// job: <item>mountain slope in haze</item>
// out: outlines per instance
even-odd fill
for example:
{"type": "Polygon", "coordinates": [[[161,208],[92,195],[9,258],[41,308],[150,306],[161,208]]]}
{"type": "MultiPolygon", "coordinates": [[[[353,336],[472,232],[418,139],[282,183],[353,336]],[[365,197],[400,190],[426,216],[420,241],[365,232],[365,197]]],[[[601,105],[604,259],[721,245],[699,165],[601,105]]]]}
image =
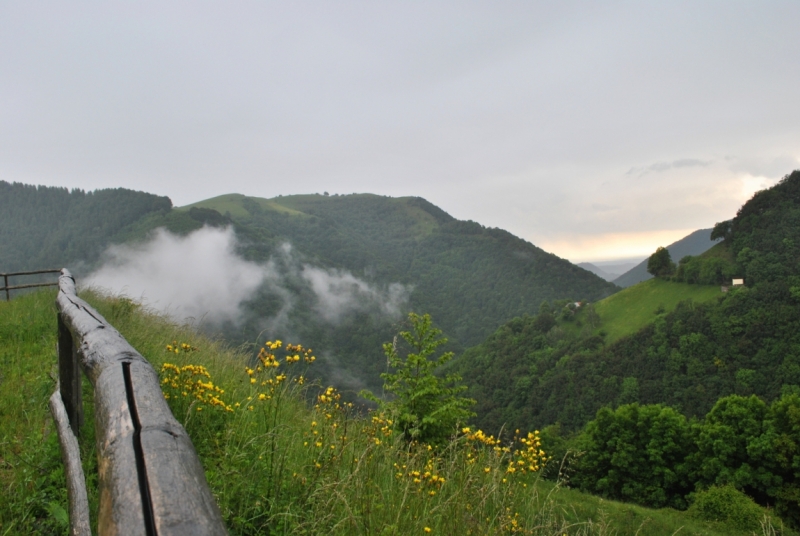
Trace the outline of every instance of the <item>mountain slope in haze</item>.
{"type": "MultiPolygon", "coordinates": [[[[702,229],[694,232],[666,247],[674,263],[676,263],[682,258],[688,255],[698,255],[708,250],[718,242],[710,239],[712,229],[702,229]]],[[[624,288],[652,278],[652,275],[647,272],[647,258],[635,267],[613,280],[613,283],[624,288]]]]}
{"type": "MultiPolygon", "coordinates": [[[[504,322],[518,315],[535,312],[544,299],[596,300],[615,292],[619,288],[505,231],[486,228],[472,221],[460,221],[425,200],[417,197],[393,198],[367,194],[342,196],[302,195],[266,199],[229,194],[174,210],[168,198],[120,189],[91,192],[0,183],[0,267],[7,271],[68,266],[79,278],[98,264],[107,245],[148,241],[157,227],[185,236],[203,226],[234,228],[239,255],[259,264],[265,278],[243,303],[241,316],[213,327],[234,343],[261,344],[265,338],[279,338],[319,349],[325,379],[356,391],[364,386],[379,391],[386,361],[380,346],[396,334],[409,310],[430,314],[451,340],[450,348],[455,351],[478,343],[504,322]]],[[[126,254],[138,258],[148,249],[136,246],[126,254]]],[[[192,265],[180,267],[191,273],[192,265]]]]}
{"type": "Polygon", "coordinates": [[[276,245],[288,241],[309,260],[327,267],[345,269],[366,280],[381,285],[397,282],[412,287],[408,308],[421,312],[428,312],[451,339],[460,346],[477,344],[505,320],[537,310],[541,301],[563,298],[576,299],[597,299],[617,291],[615,286],[503,230],[486,228],[475,222],[458,220],[420,197],[393,198],[367,194],[336,196],[310,195],[285,196],[271,199],[253,198],[232,194],[193,204],[189,207],[213,209],[233,219],[237,226],[237,233],[245,243],[243,250],[248,258],[263,261],[273,256],[276,245]]]}
{"type": "Polygon", "coordinates": [[[606,280],[611,282],[623,274],[637,265],[641,261],[637,258],[636,262],[618,262],[598,261],[593,263],[585,262],[579,263],[576,265],[593,273],[606,280]]]}
{"type": "Polygon", "coordinates": [[[625,272],[633,267],[633,263],[627,264],[600,266],[587,262],[583,262],[576,265],[591,272],[607,281],[612,282],[625,272]]]}
{"type": "Polygon", "coordinates": [[[43,269],[55,269],[74,264],[95,261],[103,250],[129,227],[148,215],[164,215],[171,211],[172,204],[169,198],[120,188],[86,192],[82,190],[30,185],[0,181],[0,271],[8,272],[43,269]]]}

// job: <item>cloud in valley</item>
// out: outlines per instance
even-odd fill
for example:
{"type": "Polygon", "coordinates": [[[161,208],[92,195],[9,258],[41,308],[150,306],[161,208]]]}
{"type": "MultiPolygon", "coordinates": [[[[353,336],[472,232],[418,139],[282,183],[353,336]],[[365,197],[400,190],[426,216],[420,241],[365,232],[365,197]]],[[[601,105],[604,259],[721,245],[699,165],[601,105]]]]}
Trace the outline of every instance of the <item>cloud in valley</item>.
{"type": "Polygon", "coordinates": [[[376,306],[383,313],[392,318],[398,318],[402,313],[402,308],[408,301],[411,287],[397,283],[391,283],[384,291],[353,276],[350,272],[342,270],[327,270],[308,265],[304,265],[302,269],[302,277],[309,283],[317,298],[316,310],[327,322],[335,324],[344,316],[355,311],[366,310],[376,306]]]}
{"type": "Polygon", "coordinates": [[[221,229],[205,227],[182,238],[159,228],[147,242],[130,245],[113,245],[105,252],[102,266],[86,278],[84,284],[131,297],[180,321],[193,320],[211,324],[226,322],[238,323],[242,317],[244,303],[254,297],[260,288],[279,297],[283,305],[272,317],[260,319],[265,329],[273,333],[291,329],[291,314],[296,298],[288,281],[299,282],[307,287],[314,299],[314,309],[321,321],[335,325],[352,312],[375,311],[393,320],[401,314],[409,299],[411,287],[397,283],[388,284],[385,288],[358,278],[347,270],[323,268],[302,262],[289,243],[283,244],[270,261],[259,264],[242,259],[236,252],[237,240],[232,228],[221,229]]]}
{"type": "Polygon", "coordinates": [[[268,268],[241,259],[235,252],[236,241],[232,228],[221,229],[205,227],[184,237],[178,236],[161,229],[157,230],[151,240],[141,244],[112,246],[105,252],[105,260],[101,268],[88,276],[84,284],[124,294],[138,300],[179,320],[192,319],[215,323],[239,320],[240,304],[251,296],[269,274],[268,268]]]}

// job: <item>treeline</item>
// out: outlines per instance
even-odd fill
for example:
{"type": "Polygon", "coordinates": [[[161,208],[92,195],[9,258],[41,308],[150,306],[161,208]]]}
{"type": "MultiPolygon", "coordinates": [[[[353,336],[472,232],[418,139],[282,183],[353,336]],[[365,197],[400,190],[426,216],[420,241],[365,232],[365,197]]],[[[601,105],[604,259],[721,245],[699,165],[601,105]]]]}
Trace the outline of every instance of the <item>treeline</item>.
{"type": "Polygon", "coordinates": [[[773,507],[783,520],[796,528],[800,527],[800,395],[794,393],[782,396],[768,405],[759,397],[733,395],[720,399],[702,420],[688,419],[676,409],[663,405],[626,404],[615,409],[603,408],[569,445],[582,453],[572,468],[572,484],[584,490],[612,499],[634,502],[653,507],[687,508],[694,492],[713,486],[731,485],[747,494],[761,504],[773,507]]]}
{"type": "Polygon", "coordinates": [[[169,198],[120,188],[86,192],[82,190],[29,185],[0,181],[0,271],[8,272],[70,266],[74,263],[92,263],[117,235],[146,215],[168,213],[173,205],[169,198]]]}
{"type": "Polygon", "coordinates": [[[250,218],[235,218],[237,233],[246,239],[245,254],[255,260],[266,260],[274,256],[276,244],[287,241],[307,258],[321,265],[346,269],[366,280],[383,284],[398,282],[413,286],[409,305],[412,310],[429,312],[452,340],[466,347],[479,343],[502,323],[518,315],[535,312],[542,300],[569,298],[573,300],[598,300],[618,290],[615,286],[503,230],[487,228],[475,222],[458,220],[422,198],[394,198],[364,194],[341,196],[285,196],[271,201],[300,213],[296,214],[263,208],[254,200],[245,198],[242,203],[250,218]]]}

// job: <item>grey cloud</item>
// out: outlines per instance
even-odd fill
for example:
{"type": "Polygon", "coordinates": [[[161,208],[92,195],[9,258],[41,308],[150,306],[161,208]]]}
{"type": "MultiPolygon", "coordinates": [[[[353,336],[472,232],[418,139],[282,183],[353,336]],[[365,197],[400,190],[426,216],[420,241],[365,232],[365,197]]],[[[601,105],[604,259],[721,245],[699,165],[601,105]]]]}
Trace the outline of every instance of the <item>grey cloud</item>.
{"type": "Polygon", "coordinates": [[[412,287],[398,283],[393,283],[383,290],[354,276],[350,272],[343,270],[328,270],[304,264],[301,275],[310,285],[317,299],[316,310],[325,321],[336,325],[341,318],[354,311],[366,310],[376,305],[380,311],[392,318],[398,318],[402,313],[402,308],[408,301],[412,287]]]}
{"type": "Polygon", "coordinates": [[[707,161],[689,158],[685,158],[667,162],[659,162],[643,167],[631,167],[626,173],[626,175],[635,175],[640,177],[650,173],[659,173],[679,168],[702,167],[706,167],[712,164],[712,161],[707,161]]]}
{"type": "Polygon", "coordinates": [[[764,177],[775,180],[780,178],[800,168],[800,160],[796,157],[786,154],[770,158],[758,157],[736,157],[730,156],[725,159],[729,164],[730,169],[735,172],[742,172],[757,177],[764,177]]]}
{"type": "MultiPolygon", "coordinates": [[[[235,4],[140,2],[133,4],[89,2],[80,7],[44,0],[40,2],[5,2],[0,19],[0,171],[5,180],[81,188],[128,187],[170,196],[178,206],[229,192],[261,196],[329,191],[422,196],[458,217],[505,228],[521,236],[553,236],[565,231],[588,234],[607,225],[606,213],[582,210],[600,182],[616,180],[634,162],[650,163],[630,170],[634,179],[644,174],[652,191],[628,206],[615,201],[626,226],[650,225],[638,211],[642,203],[663,210],[663,188],[675,170],[692,170],[727,153],[755,174],[779,178],[797,163],[743,164],[747,159],[794,153],[800,145],[800,70],[793,69],[800,44],[800,3],[560,2],[369,2],[309,3],[241,1],[235,4]],[[518,176],[517,185],[498,184],[498,177],[518,176]]],[[[664,220],[673,228],[685,225],[677,214],[664,220]]]]}

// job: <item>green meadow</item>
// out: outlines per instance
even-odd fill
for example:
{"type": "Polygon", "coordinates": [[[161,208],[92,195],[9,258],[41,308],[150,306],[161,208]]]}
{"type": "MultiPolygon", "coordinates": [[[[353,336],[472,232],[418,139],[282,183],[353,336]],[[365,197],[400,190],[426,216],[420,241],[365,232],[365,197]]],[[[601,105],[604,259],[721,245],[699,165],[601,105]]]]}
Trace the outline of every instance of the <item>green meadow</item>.
{"type": "MultiPolygon", "coordinates": [[[[600,326],[594,331],[606,333],[606,341],[610,343],[637,332],[655,320],[657,316],[674,310],[678,303],[689,299],[699,303],[709,301],[722,296],[720,286],[695,285],[668,281],[656,277],[629,287],[593,304],[595,310],[600,320],[600,326]]],[[[576,315],[576,319],[586,323],[585,310],[576,315]]]]}

